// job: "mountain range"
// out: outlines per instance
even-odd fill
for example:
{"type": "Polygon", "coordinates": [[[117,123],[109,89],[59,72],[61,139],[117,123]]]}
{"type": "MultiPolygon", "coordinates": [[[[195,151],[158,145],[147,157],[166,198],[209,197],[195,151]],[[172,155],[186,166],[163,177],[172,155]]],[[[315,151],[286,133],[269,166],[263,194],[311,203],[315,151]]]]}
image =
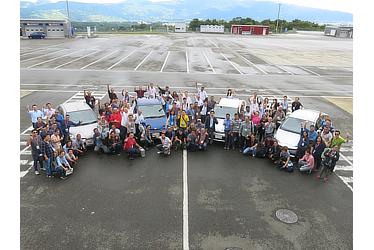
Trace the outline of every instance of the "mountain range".
{"type": "MultiPolygon", "coordinates": [[[[230,20],[236,17],[249,17],[255,20],[260,21],[267,19],[274,20],[277,18],[278,8],[278,4],[273,2],[265,1],[252,1],[232,0],[228,1],[216,0],[205,1],[197,0],[179,0],[163,2],[156,2],[149,0],[124,0],[124,2],[108,4],[92,3],[85,3],[69,1],[70,18],[72,21],[89,22],[114,22],[127,21],[150,22],[172,22],[189,21],[194,18],[205,19],[219,19],[230,20]]],[[[280,19],[290,21],[296,19],[321,23],[340,23],[351,24],[353,19],[352,14],[348,13],[314,8],[302,7],[296,5],[282,4],[280,12],[280,19]]],[[[20,1],[20,18],[27,18],[60,19],[67,17],[66,2],[62,1],[53,3],[45,0],[40,0],[34,3],[25,1],[20,1]]]]}

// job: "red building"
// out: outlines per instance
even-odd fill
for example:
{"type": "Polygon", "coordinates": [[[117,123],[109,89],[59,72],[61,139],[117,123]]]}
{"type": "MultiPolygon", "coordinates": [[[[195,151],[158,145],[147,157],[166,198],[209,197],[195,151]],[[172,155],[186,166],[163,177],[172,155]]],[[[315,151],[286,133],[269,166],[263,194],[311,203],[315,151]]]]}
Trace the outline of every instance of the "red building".
{"type": "Polygon", "coordinates": [[[231,33],[234,34],[253,35],[268,35],[269,33],[269,26],[261,25],[232,25],[231,29],[231,33]]]}

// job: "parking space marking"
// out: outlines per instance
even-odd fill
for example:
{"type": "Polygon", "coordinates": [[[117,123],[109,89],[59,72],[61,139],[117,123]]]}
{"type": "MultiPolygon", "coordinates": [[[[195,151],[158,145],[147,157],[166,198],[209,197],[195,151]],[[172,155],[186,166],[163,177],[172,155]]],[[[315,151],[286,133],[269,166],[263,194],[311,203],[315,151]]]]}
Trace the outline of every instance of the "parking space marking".
{"type": "Polygon", "coordinates": [[[77,58],[73,60],[57,66],[53,69],[57,69],[64,66],[76,61],[80,60],[89,56],[96,53],[100,52],[100,50],[97,50],[93,52],[81,57],[77,58]]]}
{"type": "Polygon", "coordinates": [[[189,250],[189,226],[188,219],[189,221],[188,214],[188,187],[188,181],[187,162],[187,151],[185,148],[183,151],[183,249],[185,250],[189,250]]]}
{"type": "Polygon", "coordinates": [[[146,60],[151,54],[153,51],[152,49],[147,56],[140,62],[134,70],[136,71],[146,60]]]}
{"type": "Polygon", "coordinates": [[[337,175],[349,189],[353,192],[353,189],[349,183],[353,183],[353,177],[346,177],[337,175]]]}
{"type": "Polygon", "coordinates": [[[135,49],[123,58],[121,59],[117,62],[105,70],[110,70],[111,69],[126,59],[136,51],[138,49],[135,49]]]}
{"type": "Polygon", "coordinates": [[[24,53],[22,54],[21,52],[20,57],[21,57],[25,55],[33,54],[41,51],[46,51],[54,48],[43,48],[41,49],[37,49],[30,52],[24,53]]]}
{"type": "Polygon", "coordinates": [[[116,50],[112,52],[108,54],[107,54],[104,56],[93,62],[89,63],[89,64],[82,67],[79,69],[84,69],[98,62],[107,57],[108,57],[113,54],[119,51],[120,50],[116,50]]]}
{"type": "Polygon", "coordinates": [[[230,63],[240,74],[244,74],[229,60],[223,53],[220,53],[220,55],[224,57],[226,61],[230,63]]]}
{"type": "Polygon", "coordinates": [[[79,49],[78,51],[74,51],[70,53],[62,55],[63,56],[59,56],[55,58],[54,58],[44,61],[37,63],[33,65],[26,67],[28,68],[32,68],[39,65],[52,61],[56,60],[60,58],[66,57],[72,54],[74,54],[80,52],[79,49]]]}
{"type": "Polygon", "coordinates": [[[211,69],[214,74],[216,74],[216,73],[213,67],[212,66],[211,62],[209,60],[204,51],[202,51],[202,55],[203,54],[211,69]]]}
{"type": "Polygon", "coordinates": [[[187,50],[185,51],[186,59],[186,64],[187,70],[186,68],[188,74],[189,72],[190,74],[189,70],[189,63],[187,50]]]}
{"type": "Polygon", "coordinates": [[[163,70],[167,62],[168,58],[170,54],[170,52],[169,50],[165,59],[161,69],[160,72],[163,72],[163,70]]]}
{"type": "Polygon", "coordinates": [[[27,54],[31,54],[39,50],[40,52],[40,49],[43,50],[47,49],[48,47],[48,49],[52,47],[58,46],[59,45],[67,43],[65,42],[63,43],[56,44],[52,45],[43,47],[45,46],[41,47],[43,48],[38,48],[30,52],[24,53],[25,54],[20,54],[20,56],[26,55],[27,54]]]}
{"type": "Polygon", "coordinates": [[[321,77],[321,75],[317,73],[302,66],[296,66],[314,75],[321,77]]]}
{"type": "Polygon", "coordinates": [[[286,72],[291,75],[296,75],[294,73],[284,68],[279,65],[276,65],[274,64],[272,65],[286,72]]]}
{"type": "Polygon", "coordinates": [[[353,167],[353,163],[345,156],[340,152],[340,156],[348,163],[353,167]]]}
{"type": "Polygon", "coordinates": [[[217,48],[219,48],[217,44],[213,42],[210,38],[206,39],[211,43],[217,48]]]}
{"type": "Polygon", "coordinates": [[[56,53],[61,52],[65,50],[69,50],[67,49],[62,49],[64,50],[53,51],[55,52],[48,53],[38,56],[23,60],[20,60],[21,63],[29,61],[35,59],[42,57],[44,57],[48,55],[51,55],[56,53]]]}
{"type": "Polygon", "coordinates": [[[240,57],[249,65],[254,67],[258,70],[265,74],[266,76],[268,73],[249,60],[241,55],[239,54],[240,57]]]}

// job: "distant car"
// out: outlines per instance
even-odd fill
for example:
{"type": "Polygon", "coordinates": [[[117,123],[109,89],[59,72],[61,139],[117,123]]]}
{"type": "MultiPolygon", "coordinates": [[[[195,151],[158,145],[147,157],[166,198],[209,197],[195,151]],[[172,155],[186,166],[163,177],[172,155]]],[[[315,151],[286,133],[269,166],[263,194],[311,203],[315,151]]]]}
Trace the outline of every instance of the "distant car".
{"type": "Polygon", "coordinates": [[[280,146],[287,146],[292,157],[296,156],[296,152],[300,138],[301,128],[301,123],[306,121],[306,128],[308,129],[313,124],[317,129],[317,122],[319,119],[320,112],[318,111],[307,109],[300,109],[293,112],[289,115],[284,120],[276,132],[274,136],[280,146]]]}
{"type": "Polygon", "coordinates": [[[140,99],[137,99],[137,107],[136,105],[137,110],[141,110],[144,117],[144,123],[145,126],[150,125],[151,129],[152,137],[157,138],[160,136],[160,133],[162,129],[164,129],[166,124],[167,118],[162,106],[161,102],[157,99],[138,98],[140,99]]]}
{"type": "Polygon", "coordinates": [[[80,125],[76,126],[71,126],[69,130],[70,136],[71,139],[75,139],[77,134],[80,134],[82,139],[85,141],[87,146],[91,146],[94,144],[93,139],[93,134],[94,134],[93,130],[98,127],[97,114],[83,101],[75,101],[73,102],[69,102],[59,105],[57,109],[64,117],[68,114],[70,116],[70,120],[77,123],[81,121],[80,125]]]}
{"type": "Polygon", "coordinates": [[[229,113],[231,119],[233,118],[235,113],[239,114],[242,109],[244,110],[246,105],[246,101],[244,100],[239,99],[235,98],[221,98],[218,104],[216,104],[214,109],[216,118],[217,118],[218,122],[216,126],[216,130],[214,134],[215,140],[219,141],[223,141],[225,136],[224,129],[224,121],[226,117],[226,114],[229,113]]]}
{"type": "Polygon", "coordinates": [[[31,33],[28,37],[30,39],[44,39],[46,36],[44,32],[35,32],[31,33]]]}

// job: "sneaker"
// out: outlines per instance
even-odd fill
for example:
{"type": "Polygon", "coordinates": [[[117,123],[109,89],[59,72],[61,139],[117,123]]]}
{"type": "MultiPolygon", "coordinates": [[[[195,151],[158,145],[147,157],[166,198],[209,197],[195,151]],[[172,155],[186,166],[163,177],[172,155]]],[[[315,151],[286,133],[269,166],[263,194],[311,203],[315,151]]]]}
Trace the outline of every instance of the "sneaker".
{"type": "Polygon", "coordinates": [[[53,176],[51,175],[47,175],[48,178],[51,178],[53,176]]]}
{"type": "Polygon", "coordinates": [[[158,151],[157,154],[162,154],[163,152],[162,151],[158,151]]]}
{"type": "Polygon", "coordinates": [[[41,168],[42,171],[46,171],[46,168],[42,167],[44,168],[41,168]]]}
{"type": "Polygon", "coordinates": [[[62,176],[59,178],[63,180],[67,178],[62,176]]]}
{"type": "Polygon", "coordinates": [[[40,175],[39,171],[35,171],[35,175],[40,175]]]}
{"type": "Polygon", "coordinates": [[[136,158],[130,157],[129,160],[134,160],[136,158]]]}

